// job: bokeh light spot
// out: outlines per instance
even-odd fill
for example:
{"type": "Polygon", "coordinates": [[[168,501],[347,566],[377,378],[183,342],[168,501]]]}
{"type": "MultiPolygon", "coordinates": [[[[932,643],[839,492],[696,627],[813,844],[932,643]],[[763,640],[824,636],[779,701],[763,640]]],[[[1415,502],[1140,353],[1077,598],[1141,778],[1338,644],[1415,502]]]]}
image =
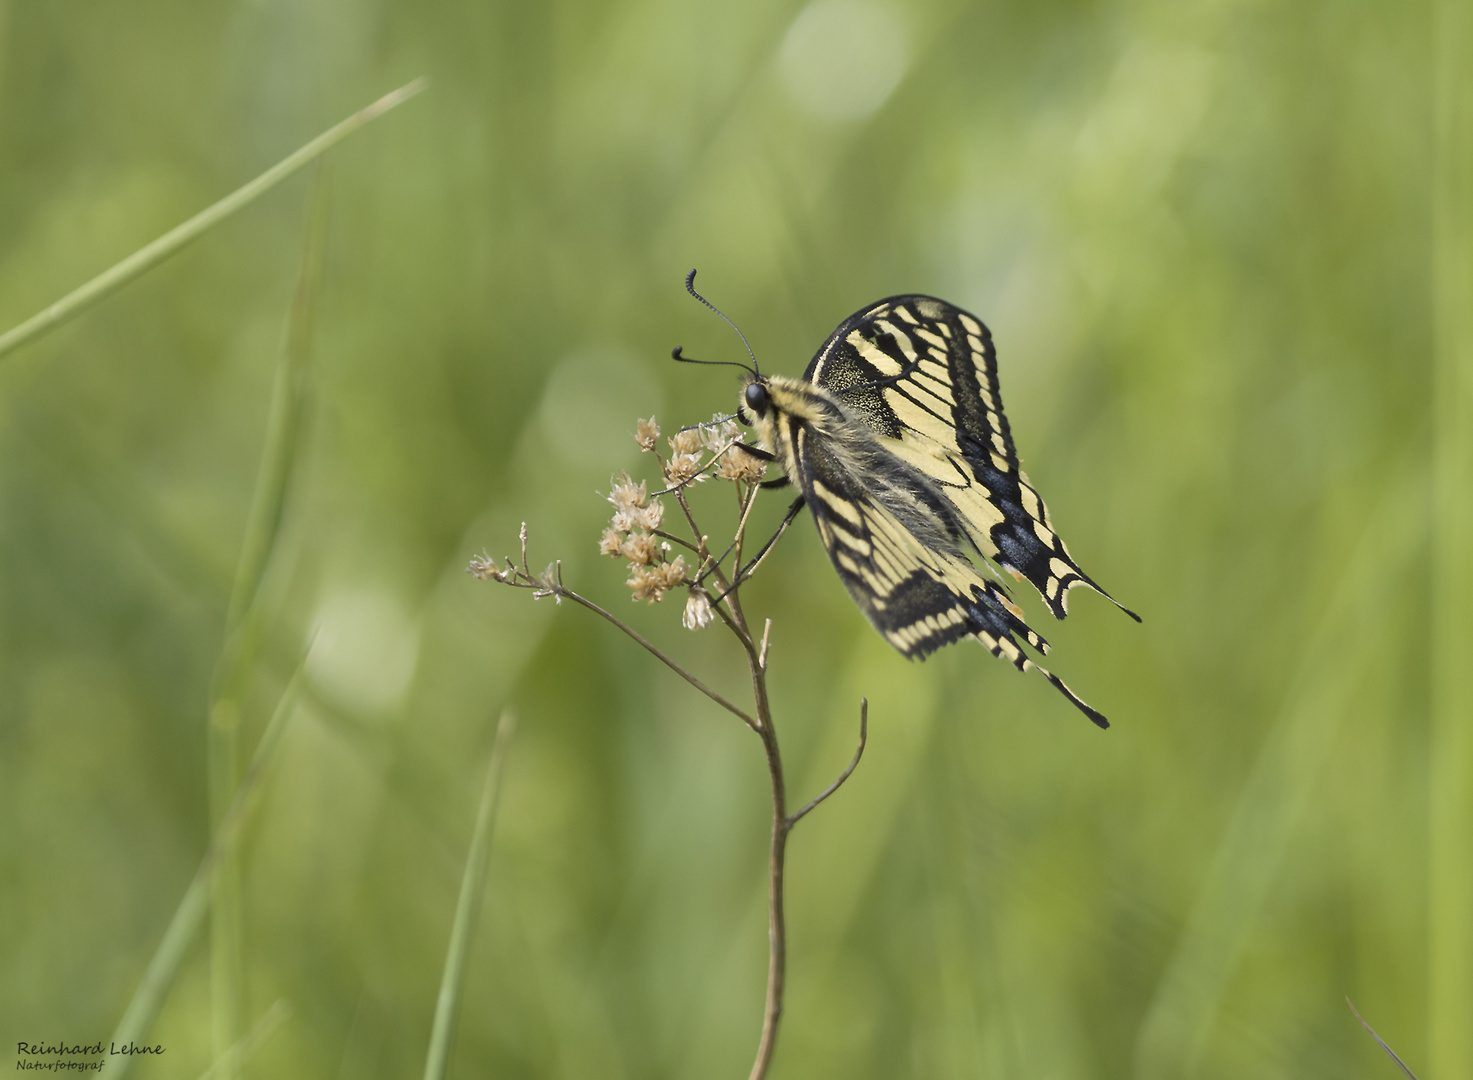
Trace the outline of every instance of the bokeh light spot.
{"type": "Polygon", "coordinates": [[[307,669],[315,686],[340,705],[364,716],[381,715],[402,703],[417,665],[419,646],[419,626],[395,599],[381,590],[362,588],[339,591],[330,595],[319,605],[314,622],[316,629],[307,669]]]}
{"type": "Polygon", "coordinates": [[[882,5],[858,0],[817,0],[802,11],[787,32],[780,50],[779,61],[784,83],[793,101],[804,111],[821,119],[851,121],[869,117],[887,101],[903,77],[909,61],[908,33],[898,13],[882,5]]]}

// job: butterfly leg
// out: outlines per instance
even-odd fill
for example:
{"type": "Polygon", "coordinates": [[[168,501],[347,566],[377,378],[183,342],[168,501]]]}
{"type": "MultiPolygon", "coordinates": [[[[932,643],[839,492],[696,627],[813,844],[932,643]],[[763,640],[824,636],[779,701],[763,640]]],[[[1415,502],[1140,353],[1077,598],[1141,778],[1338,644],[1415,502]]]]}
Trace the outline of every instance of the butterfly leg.
{"type": "Polygon", "coordinates": [[[730,587],[718,597],[713,600],[713,604],[718,604],[733,590],[750,577],[805,505],[805,497],[799,496],[790,507],[784,519],[775,533],[752,560],[743,567],[738,568],[730,587]]]}
{"type": "Polygon", "coordinates": [[[785,517],[775,533],[751,561],[739,571],[736,580],[737,584],[751,576],[805,505],[805,497],[800,495],[791,505],[785,517]]]}

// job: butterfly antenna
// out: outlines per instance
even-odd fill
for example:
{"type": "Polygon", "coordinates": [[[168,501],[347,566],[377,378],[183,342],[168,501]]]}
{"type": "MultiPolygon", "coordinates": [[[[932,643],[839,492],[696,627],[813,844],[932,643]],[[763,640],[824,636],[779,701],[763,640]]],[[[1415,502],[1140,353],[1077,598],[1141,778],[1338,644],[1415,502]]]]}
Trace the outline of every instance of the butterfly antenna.
{"type": "MultiPolygon", "coordinates": [[[[674,360],[680,362],[710,366],[735,366],[756,376],[757,374],[752,368],[739,362],[725,361],[710,361],[700,360],[683,355],[683,346],[677,346],[672,349],[671,355],[674,360]]],[[[693,425],[698,427],[703,425],[693,425]]]]}
{"type": "Polygon", "coordinates": [[[759,374],[755,354],[741,330],[722,311],[696,291],[693,284],[697,271],[693,269],[686,275],[685,286],[688,292],[696,299],[719,316],[736,332],[746,348],[752,361],[752,371],[754,375],[759,374]]]}

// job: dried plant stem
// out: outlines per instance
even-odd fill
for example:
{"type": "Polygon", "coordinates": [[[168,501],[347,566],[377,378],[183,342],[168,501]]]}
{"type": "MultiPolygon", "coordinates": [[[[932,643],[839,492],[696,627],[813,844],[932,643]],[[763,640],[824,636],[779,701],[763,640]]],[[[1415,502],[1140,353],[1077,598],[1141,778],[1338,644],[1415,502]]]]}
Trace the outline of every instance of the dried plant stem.
{"type": "Polygon", "coordinates": [[[1418,1080],[1414,1073],[1396,1053],[1364,1019],[1347,996],[1347,1004],[1357,1020],[1410,1080],[1418,1080]]]}
{"type": "Polygon", "coordinates": [[[759,707],[759,716],[765,723],[760,731],[770,775],[772,799],[772,821],[769,864],[769,967],[763,1024],[757,1053],[748,1080],[761,1080],[768,1070],[774,1051],[779,1022],[782,1014],[786,961],[786,935],[784,885],[786,844],[794,822],[787,817],[785,785],[776,733],[771,724],[771,715],[759,707]]]}
{"type": "Polygon", "coordinates": [[[851,775],[862,757],[867,735],[867,699],[861,700],[861,732],[858,748],[849,765],[833,783],[796,813],[787,816],[785,783],[777,737],[766,696],[765,669],[753,662],[754,687],[760,687],[758,715],[763,724],[758,733],[762,739],[770,776],[773,809],[769,864],[769,971],[762,1032],[749,1080],[762,1080],[770,1066],[783,1007],[786,961],[786,933],[784,887],[786,847],[789,834],[803,817],[835,792],[851,775]]]}
{"type": "MultiPolygon", "coordinates": [[[[861,700],[860,737],[854,757],[837,779],[795,813],[789,816],[782,759],[766,681],[772,620],[767,620],[759,643],[750,631],[739,597],[740,581],[730,582],[720,564],[734,550],[734,572],[740,568],[743,533],[758,489],[755,480],[738,483],[738,525],[733,542],[720,558],[713,558],[681,485],[672,485],[664,494],[674,495],[696,542],[692,543],[656,530],[656,534],[680,543],[696,554],[698,578],[686,575],[682,584],[691,588],[694,597],[706,575],[715,581],[721,593],[708,610],[721,619],[741,644],[746,655],[752,687],[755,716],[744,711],[706,685],[616,616],[562,584],[560,564],[555,562],[539,577],[528,566],[526,525],[522,525],[520,566],[508,558],[503,568],[484,556],[472,561],[470,571],[478,577],[534,591],[534,596],[571,600],[605,619],[717,704],[738,717],[760,738],[769,774],[772,806],[768,876],[769,966],[764,1014],[758,1050],[749,1075],[750,1080],[761,1080],[770,1068],[783,1007],[786,966],[786,936],[784,882],[787,839],[798,822],[840,788],[859,765],[867,740],[867,700],[861,700]]],[[[620,495],[611,496],[611,502],[634,493],[626,476],[620,495]]]]}
{"type": "MultiPolygon", "coordinates": [[[[861,703],[861,738],[854,758],[837,780],[795,814],[788,816],[784,770],[766,682],[771,620],[766,622],[760,644],[754,641],[743,612],[739,590],[741,578],[729,583],[717,560],[709,573],[718,583],[730,615],[718,603],[715,609],[745,648],[758,722],[752,726],[761,739],[769,774],[772,805],[769,862],[769,967],[763,1024],[757,1052],[748,1080],[763,1080],[771,1064],[783,1007],[786,969],[785,870],[787,839],[799,820],[837,790],[853,772],[862,755],[867,733],[867,700],[861,703]]],[[[734,573],[740,574],[742,544],[745,528],[758,488],[754,482],[738,492],[739,520],[731,550],[735,551],[734,573]]],[[[705,542],[682,489],[673,492],[694,534],[700,538],[700,554],[707,555],[705,542]]]]}
{"type": "Polygon", "coordinates": [[[841,775],[827,788],[789,818],[789,828],[796,824],[801,818],[814,809],[836,791],[848,778],[859,764],[867,741],[867,698],[861,698],[860,730],[859,741],[853,758],[841,775]]]}
{"type": "Polygon", "coordinates": [[[603,608],[573,591],[565,588],[559,583],[553,594],[558,597],[568,599],[583,606],[604,618],[619,629],[714,702],[735,715],[751,728],[757,730],[758,722],[741,709],[707,686],[698,678],[679,665],[636,631],[603,608]]]}

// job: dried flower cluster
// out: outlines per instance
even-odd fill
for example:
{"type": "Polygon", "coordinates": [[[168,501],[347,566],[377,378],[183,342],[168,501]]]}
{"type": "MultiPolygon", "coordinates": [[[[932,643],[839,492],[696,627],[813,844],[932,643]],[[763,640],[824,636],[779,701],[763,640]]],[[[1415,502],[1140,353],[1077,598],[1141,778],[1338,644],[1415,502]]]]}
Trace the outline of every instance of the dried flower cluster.
{"type": "MultiPolygon", "coordinates": [[[[749,509],[766,464],[742,448],[740,431],[730,417],[716,416],[711,422],[680,430],[668,440],[670,456],[664,459],[655,448],[661,432],[654,418],[638,420],[634,439],[643,450],[654,453],[669,490],[651,495],[646,481],[635,482],[626,472],[614,477],[607,497],[614,511],[599,540],[599,553],[628,561],[629,576],[626,582],[635,601],[659,602],[669,590],[684,586],[690,589],[681,619],[686,629],[699,630],[711,624],[718,613],[701,579],[714,570],[718,582],[726,583],[696,524],[683,488],[712,476],[738,484],[744,509],[749,509]],[[662,531],[665,511],[659,496],[673,493],[690,525],[693,540],[685,540],[662,531]],[[687,554],[673,554],[672,541],[689,549],[695,565],[688,564],[687,554]]],[[[537,596],[550,595],[560,600],[569,593],[561,584],[558,564],[551,565],[542,575],[533,574],[526,565],[526,534],[523,526],[521,566],[508,558],[503,567],[485,555],[473,559],[468,569],[475,577],[532,589],[537,596]]],[[[738,524],[738,536],[745,524],[745,512],[738,524]]]]}
{"type": "MultiPolygon", "coordinates": [[[[711,624],[714,614],[710,597],[694,578],[683,554],[670,557],[672,538],[660,531],[665,509],[657,496],[651,497],[646,482],[635,483],[626,473],[613,478],[608,499],[615,510],[599,541],[600,553],[628,561],[630,575],[627,581],[635,601],[659,602],[667,591],[683,584],[691,589],[682,617],[683,626],[694,631],[711,624]]],[[[730,418],[718,415],[710,423],[680,430],[668,439],[669,457],[664,459],[655,448],[661,431],[654,418],[638,419],[634,439],[644,452],[654,452],[667,485],[683,500],[679,489],[712,476],[735,483],[755,484],[762,478],[765,464],[742,448],[740,431],[730,418]]]]}
{"type": "MultiPolygon", "coordinates": [[[[658,530],[663,518],[663,504],[650,497],[645,481],[635,484],[626,473],[613,479],[608,499],[615,511],[600,541],[600,553],[626,559],[630,569],[628,584],[635,600],[659,601],[667,590],[687,582],[684,556],[667,557],[672,544],[658,538],[658,530]]],[[[658,434],[651,419],[648,427],[658,434]]]]}
{"type": "MultiPolygon", "coordinates": [[[[743,448],[740,430],[732,419],[718,414],[709,423],[682,430],[670,439],[671,459],[663,464],[666,482],[672,487],[703,481],[709,474],[730,482],[754,483],[763,479],[765,464],[743,448]],[[710,453],[710,459],[702,463],[701,456],[702,449],[710,453]]],[[[648,449],[643,438],[646,421],[640,421],[640,434],[635,437],[642,447],[648,449]]]]}
{"type": "Polygon", "coordinates": [[[696,429],[682,429],[668,440],[671,452],[671,456],[664,466],[664,473],[667,484],[673,487],[701,481],[706,478],[702,468],[701,455],[702,443],[701,432],[696,429]]]}

